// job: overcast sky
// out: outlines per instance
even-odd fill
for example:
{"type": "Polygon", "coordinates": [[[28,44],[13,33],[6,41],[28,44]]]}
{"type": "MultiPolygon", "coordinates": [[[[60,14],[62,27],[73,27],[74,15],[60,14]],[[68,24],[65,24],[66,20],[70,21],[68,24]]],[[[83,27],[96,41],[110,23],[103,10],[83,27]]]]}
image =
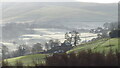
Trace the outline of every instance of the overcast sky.
{"type": "Polygon", "coordinates": [[[102,3],[118,3],[120,0],[0,0],[3,2],[89,2],[102,3]]]}

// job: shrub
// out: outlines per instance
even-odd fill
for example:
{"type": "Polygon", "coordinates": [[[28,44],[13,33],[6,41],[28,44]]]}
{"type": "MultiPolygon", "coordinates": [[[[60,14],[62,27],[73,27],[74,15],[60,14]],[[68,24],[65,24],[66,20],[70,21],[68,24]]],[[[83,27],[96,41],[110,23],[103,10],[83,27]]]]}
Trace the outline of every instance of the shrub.
{"type": "Polygon", "coordinates": [[[95,52],[97,53],[93,53],[89,50],[87,51],[82,51],[79,53],[78,54],[74,53],[69,54],[63,53],[59,54],[55,54],[52,56],[47,57],[46,60],[46,66],[117,66],[118,64],[118,56],[119,54],[118,53],[114,54],[111,50],[108,54],[100,53],[95,52]]]}

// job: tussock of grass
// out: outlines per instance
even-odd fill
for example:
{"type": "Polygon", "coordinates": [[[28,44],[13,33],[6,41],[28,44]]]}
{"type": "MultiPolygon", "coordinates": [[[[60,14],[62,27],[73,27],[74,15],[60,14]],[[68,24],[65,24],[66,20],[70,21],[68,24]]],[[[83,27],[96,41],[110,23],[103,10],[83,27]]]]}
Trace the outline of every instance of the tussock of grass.
{"type": "Polygon", "coordinates": [[[109,38],[104,38],[99,40],[98,40],[84,44],[82,44],[66,52],[68,53],[77,52],[81,52],[79,51],[85,50],[92,49],[93,52],[102,52],[105,51],[103,52],[108,53],[108,50],[109,52],[111,48],[113,51],[118,50],[118,43],[120,40],[120,38],[115,38],[107,39],[109,38]]]}
{"type": "Polygon", "coordinates": [[[8,63],[10,63],[11,66],[13,66],[17,63],[16,62],[20,61],[19,62],[23,63],[24,66],[30,65],[28,66],[34,66],[34,64],[41,63],[42,63],[46,60],[44,60],[47,55],[45,54],[33,54],[35,55],[30,55],[22,56],[14,58],[7,59],[8,63]],[[37,62],[33,64],[34,61],[35,61],[37,62]]]}

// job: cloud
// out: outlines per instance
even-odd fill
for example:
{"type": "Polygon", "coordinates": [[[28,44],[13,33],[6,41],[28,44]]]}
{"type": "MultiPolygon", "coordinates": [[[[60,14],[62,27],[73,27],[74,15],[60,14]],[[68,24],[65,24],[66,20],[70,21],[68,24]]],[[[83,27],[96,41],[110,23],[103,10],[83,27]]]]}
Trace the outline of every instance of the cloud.
{"type": "Polygon", "coordinates": [[[103,3],[118,3],[120,1],[118,0],[1,0],[1,2],[90,2],[103,3]]]}
{"type": "Polygon", "coordinates": [[[1,0],[1,2],[78,2],[75,0],[1,0]]]}
{"type": "Polygon", "coordinates": [[[118,3],[120,1],[118,0],[77,0],[75,1],[84,2],[90,2],[103,3],[118,3]]]}

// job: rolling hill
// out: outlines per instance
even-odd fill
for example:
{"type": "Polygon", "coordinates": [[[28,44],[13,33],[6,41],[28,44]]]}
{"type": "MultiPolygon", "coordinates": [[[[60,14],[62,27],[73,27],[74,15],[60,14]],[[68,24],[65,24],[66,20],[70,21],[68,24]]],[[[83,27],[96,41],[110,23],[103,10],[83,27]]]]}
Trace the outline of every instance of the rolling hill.
{"type": "MultiPolygon", "coordinates": [[[[57,2],[59,3],[55,2],[56,3],[52,2],[45,2],[47,3],[42,2],[34,3],[36,2],[30,3],[16,3],[12,2],[10,3],[3,3],[3,19],[4,23],[9,22],[20,22],[18,23],[27,22],[25,23],[30,22],[39,23],[43,24],[44,23],[50,24],[48,23],[57,23],[55,24],[61,23],[78,22],[91,22],[91,23],[94,22],[108,22],[117,21],[117,11],[115,10],[119,9],[117,7],[117,3],[104,4],[100,3],[92,3],[76,2],[61,2],[63,3],[57,2]]],[[[90,23],[88,23],[86,23],[88,24],[90,23]]],[[[96,23],[92,23],[94,24],[96,23]]]]}
{"type": "Polygon", "coordinates": [[[118,51],[118,43],[120,40],[120,38],[115,38],[107,39],[109,38],[105,38],[103,39],[102,39],[91,42],[79,45],[76,47],[75,47],[66,53],[78,52],[77,53],[83,50],[87,50],[90,49],[94,52],[98,52],[102,53],[104,51],[106,54],[109,50],[110,52],[110,49],[114,51],[112,52],[115,52],[117,48],[118,51]]]}
{"type": "Polygon", "coordinates": [[[36,54],[32,55],[29,55],[17,57],[4,60],[7,61],[9,64],[9,66],[15,66],[16,62],[20,62],[23,63],[24,66],[34,66],[37,62],[37,64],[40,63],[38,64],[43,63],[44,63],[44,60],[47,55],[48,54],[36,54]],[[34,63],[35,63],[35,64],[34,65],[34,63]]]}
{"type": "Polygon", "coordinates": [[[30,2],[26,3],[20,2],[22,3],[10,2],[6,2],[2,3],[2,22],[2,37],[3,41],[14,40],[16,40],[20,36],[26,34],[30,34],[34,32],[30,30],[31,31],[29,31],[25,29],[38,28],[54,28],[65,29],[72,31],[70,30],[85,29],[91,29],[99,27],[102,27],[105,22],[113,22],[117,21],[118,18],[117,17],[118,15],[116,10],[118,9],[118,4],[116,3],[102,4],[104,3],[93,3],[75,2],[40,2],[30,2]]]}
{"type": "MultiPolygon", "coordinates": [[[[117,48],[118,50],[118,43],[120,40],[120,38],[115,38],[107,39],[109,38],[105,38],[103,39],[102,39],[91,42],[79,45],[76,47],[75,47],[72,49],[68,51],[67,52],[67,53],[71,53],[74,52],[78,53],[83,50],[92,49],[93,52],[98,52],[102,53],[104,51],[106,54],[109,50],[110,52],[110,47],[114,53],[116,50],[117,48]]],[[[46,58],[47,54],[33,54],[35,55],[30,55],[22,56],[14,58],[7,59],[8,62],[12,64],[11,65],[15,66],[13,65],[17,62],[15,61],[19,61],[23,62],[23,63],[26,67],[27,65],[31,66],[35,65],[32,63],[34,58],[36,62],[40,63],[44,63],[45,59],[45,56],[46,58]]]]}

